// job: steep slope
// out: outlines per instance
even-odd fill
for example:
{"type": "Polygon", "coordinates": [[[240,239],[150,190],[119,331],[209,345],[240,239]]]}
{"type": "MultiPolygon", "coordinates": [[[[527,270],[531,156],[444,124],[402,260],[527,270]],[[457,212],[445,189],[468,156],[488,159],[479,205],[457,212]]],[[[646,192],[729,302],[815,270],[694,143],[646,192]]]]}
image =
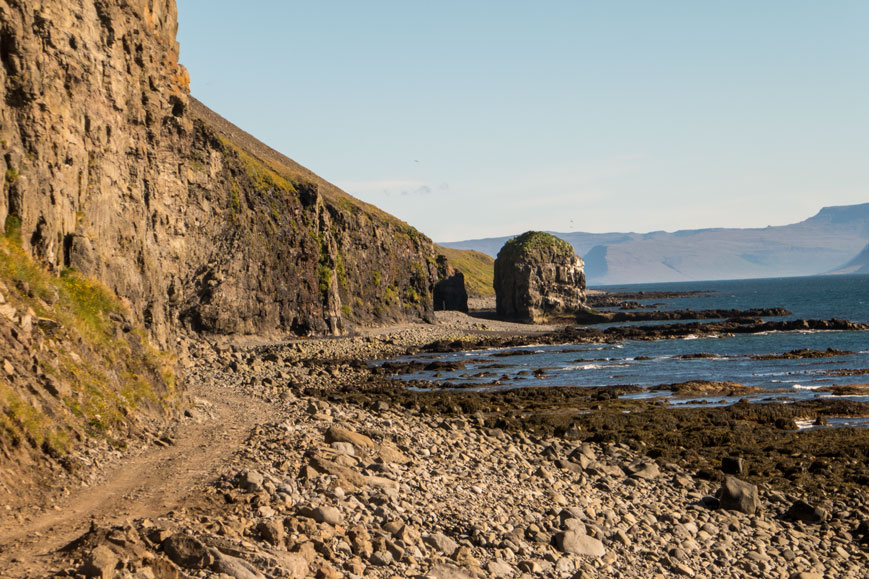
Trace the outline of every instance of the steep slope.
{"type": "Polygon", "coordinates": [[[860,253],[847,263],[829,272],[832,274],[869,274],[869,245],[867,245],[860,253]]]}
{"type": "Polygon", "coordinates": [[[493,285],[494,273],[494,260],[484,253],[478,251],[455,249],[436,245],[438,253],[444,255],[452,266],[463,273],[466,289],[469,296],[480,297],[495,296],[493,285]]]}
{"type": "MultiPolygon", "coordinates": [[[[809,275],[827,272],[831,263],[843,263],[864,247],[869,239],[869,204],[823,208],[816,216],[796,224],[758,229],[706,229],[669,232],[592,234],[588,233],[556,233],[573,245],[577,253],[584,256],[589,282],[594,284],[726,279],[809,275]]],[[[480,250],[492,255],[508,238],[487,239],[441,244],[449,247],[480,250]]]]}
{"type": "Polygon", "coordinates": [[[222,241],[207,262],[211,263],[196,283],[197,291],[190,295],[181,315],[197,329],[225,332],[261,333],[284,328],[300,334],[323,331],[322,320],[326,321],[328,332],[339,333],[346,319],[360,324],[426,317],[431,313],[431,289],[436,278],[435,249],[431,241],[413,228],[373,206],[357,200],[241,130],[192,98],[190,112],[195,121],[196,140],[191,155],[194,176],[190,185],[190,193],[224,204],[224,219],[208,237],[222,241]],[[251,316],[237,315],[240,299],[251,316]],[[215,275],[222,281],[211,289],[215,275]],[[264,324],[256,316],[269,318],[264,324]]]}
{"type": "Polygon", "coordinates": [[[176,8],[173,0],[113,0],[33,3],[0,1],[0,133],[0,171],[4,174],[0,219],[20,222],[23,250],[57,273],[68,266],[100,281],[127,303],[134,318],[142,321],[151,336],[165,346],[186,330],[223,334],[341,333],[347,321],[364,324],[430,316],[432,309],[430,292],[436,277],[434,244],[408,225],[352,197],[251,137],[188,97],[187,73],[178,63],[176,8]]]}
{"type": "Polygon", "coordinates": [[[0,420],[0,503],[13,505],[42,496],[46,491],[73,485],[80,470],[86,471],[94,454],[83,454],[80,449],[130,445],[130,437],[152,440],[172,416],[176,416],[184,403],[183,393],[176,387],[171,358],[151,347],[142,328],[131,319],[125,306],[101,285],[69,270],[57,278],[29,258],[17,242],[17,229],[10,227],[0,241],[0,420]]]}

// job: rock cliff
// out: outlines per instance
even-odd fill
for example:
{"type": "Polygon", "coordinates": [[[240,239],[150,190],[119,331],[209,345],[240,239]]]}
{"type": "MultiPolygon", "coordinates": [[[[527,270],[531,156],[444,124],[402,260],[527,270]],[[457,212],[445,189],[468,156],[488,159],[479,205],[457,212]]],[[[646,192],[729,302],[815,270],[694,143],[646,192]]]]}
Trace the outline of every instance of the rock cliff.
{"type": "Polygon", "coordinates": [[[583,308],[585,292],[585,279],[582,259],[576,256],[570,244],[549,234],[540,232],[527,232],[508,241],[499,252],[494,265],[494,287],[496,295],[496,310],[499,317],[535,323],[565,317],[570,317],[583,308]]]}
{"type": "Polygon", "coordinates": [[[465,279],[464,274],[453,266],[445,255],[438,255],[437,259],[439,280],[434,287],[433,296],[434,307],[436,311],[455,311],[468,312],[468,294],[465,285],[465,279]]]}
{"type": "Polygon", "coordinates": [[[244,133],[189,97],[187,72],[178,63],[175,0],[86,0],[35,2],[0,0],[0,171],[4,176],[0,198],[0,222],[20,230],[25,251],[57,273],[69,266],[104,283],[127,303],[133,316],[143,322],[150,335],[164,346],[185,330],[227,334],[250,333],[340,333],[347,322],[368,323],[430,316],[436,271],[433,243],[408,225],[348,195],[244,133]]]}

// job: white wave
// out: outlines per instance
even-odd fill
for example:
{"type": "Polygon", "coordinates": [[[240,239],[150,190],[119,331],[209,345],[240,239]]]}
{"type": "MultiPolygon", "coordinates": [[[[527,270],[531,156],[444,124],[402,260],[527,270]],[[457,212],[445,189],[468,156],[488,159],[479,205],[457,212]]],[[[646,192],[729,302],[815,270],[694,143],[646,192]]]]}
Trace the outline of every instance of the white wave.
{"type": "Polygon", "coordinates": [[[801,419],[794,421],[798,429],[802,430],[810,428],[814,425],[814,421],[806,419],[801,419]]]}
{"type": "Polygon", "coordinates": [[[681,339],[688,340],[695,340],[699,337],[693,334],[690,334],[685,336],[681,339]]]}
{"type": "Polygon", "coordinates": [[[824,385],[816,385],[810,386],[806,385],[794,384],[791,386],[795,389],[800,390],[814,390],[822,387],[824,385]]]}
{"type": "Polygon", "coordinates": [[[600,369],[604,367],[604,365],[594,364],[587,364],[585,365],[564,366],[561,371],[591,370],[600,369]]]}

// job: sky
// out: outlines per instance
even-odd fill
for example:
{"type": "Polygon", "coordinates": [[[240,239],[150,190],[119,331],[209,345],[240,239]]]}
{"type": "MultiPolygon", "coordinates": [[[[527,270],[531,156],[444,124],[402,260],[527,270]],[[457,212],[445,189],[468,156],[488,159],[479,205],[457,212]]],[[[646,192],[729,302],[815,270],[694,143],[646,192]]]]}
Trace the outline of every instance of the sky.
{"type": "Polygon", "coordinates": [[[597,232],[674,230],[713,227],[762,227],[802,221],[824,206],[869,202],[869,3],[864,0],[732,0],[725,2],[686,0],[396,1],[178,0],[181,61],[191,72],[191,94],[241,128],[359,198],[392,213],[439,242],[517,234],[530,229],[597,232]]]}

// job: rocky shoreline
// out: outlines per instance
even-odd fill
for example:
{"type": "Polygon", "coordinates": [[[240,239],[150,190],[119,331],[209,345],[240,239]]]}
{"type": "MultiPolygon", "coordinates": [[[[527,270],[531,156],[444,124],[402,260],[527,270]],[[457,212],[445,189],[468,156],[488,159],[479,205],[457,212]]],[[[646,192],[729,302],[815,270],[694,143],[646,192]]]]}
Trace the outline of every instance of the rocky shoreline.
{"type": "MultiPolygon", "coordinates": [[[[518,389],[508,393],[416,392],[397,387],[366,365],[365,360],[394,356],[436,341],[465,343],[509,338],[492,334],[509,330],[496,324],[483,331],[474,318],[443,314],[441,326],[419,326],[343,339],[311,340],[279,345],[225,346],[191,342],[185,370],[188,384],[207,385],[212,397],[231,393],[265,402],[271,413],[252,429],[231,460],[213,473],[205,487],[194,489],[184,509],[116,525],[96,526],[78,541],[47,559],[46,565],[63,576],[178,577],[561,577],[758,577],[861,577],[869,563],[869,478],[858,454],[869,448],[866,430],[840,429],[798,433],[787,429],[794,419],[864,411],[862,406],[735,405],[727,409],[672,410],[653,402],[615,400],[605,389],[518,389]]],[[[192,409],[196,420],[210,421],[207,402],[192,409]]]]}

